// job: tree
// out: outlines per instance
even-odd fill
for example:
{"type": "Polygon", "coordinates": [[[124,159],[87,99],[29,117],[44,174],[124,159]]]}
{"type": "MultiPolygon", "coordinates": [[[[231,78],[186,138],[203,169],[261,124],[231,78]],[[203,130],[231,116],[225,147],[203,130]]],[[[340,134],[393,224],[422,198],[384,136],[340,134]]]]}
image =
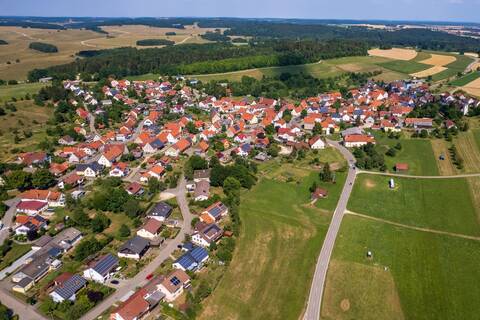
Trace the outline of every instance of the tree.
{"type": "Polygon", "coordinates": [[[77,261],[81,261],[83,260],[90,255],[102,249],[102,244],[97,240],[93,237],[91,237],[83,240],[77,245],[74,251],[74,259],[77,261]]]}
{"type": "Polygon", "coordinates": [[[333,176],[331,172],[329,163],[327,161],[324,166],[321,173],[319,174],[321,181],[327,182],[331,182],[333,178],[333,176]]]}
{"type": "Polygon", "coordinates": [[[386,153],[386,155],[390,157],[394,157],[396,154],[396,149],[394,148],[390,148],[386,153]]]}
{"type": "Polygon", "coordinates": [[[149,192],[154,194],[158,192],[159,192],[160,188],[160,184],[159,180],[153,177],[152,177],[148,179],[148,190],[151,191],[149,192]]]}
{"type": "Polygon", "coordinates": [[[120,228],[119,229],[118,233],[119,237],[124,238],[130,236],[130,231],[129,227],[125,224],[122,224],[120,228]]]}
{"type": "Polygon", "coordinates": [[[7,176],[7,182],[10,187],[13,188],[23,191],[31,188],[32,184],[32,175],[29,173],[22,170],[16,170],[12,172],[7,176]]]}
{"type": "Polygon", "coordinates": [[[241,184],[236,178],[230,176],[226,178],[223,184],[223,190],[226,195],[229,196],[239,197],[240,194],[241,184]]]}
{"type": "Polygon", "coordinates": [[[73,211],[71,217],[72,221],[76,224],[74,225],[83,226],[87,226],[90,224],[90,220],[88,216],[81,207],[76,207],[73,211]]]}
{"type": "Polygon", "coordinates": [[[95,216],[91,221],[91,227],[93,232],[98,233],[102,232],[104,230],[109,226],[111,221],[110,220],[106,215],[100,212],[95,215],[95,216]]]}
{"type": "Polygon", "coordinates": [[[55,184],[55,179],[53,174],[48,171],[50,170],[44,169],[40,169],[36,171],[35,171],[32,176],[32,185],[37,188],[40,189],[47,189],[55,184]]]}
{"type": "Polygon", "coordinates": [[[136,218],[141,212],[141,208],[139,202],[135,199],[131,198],[127,200],[124,205],[123,210],[131,219],[136,218]]]}

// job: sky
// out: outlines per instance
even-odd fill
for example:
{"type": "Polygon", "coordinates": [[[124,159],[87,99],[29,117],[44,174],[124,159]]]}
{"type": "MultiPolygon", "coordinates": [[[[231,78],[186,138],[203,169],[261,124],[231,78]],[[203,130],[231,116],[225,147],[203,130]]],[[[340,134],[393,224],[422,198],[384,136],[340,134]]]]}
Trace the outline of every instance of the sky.
{"type": "Polygon", "coordinates": [[[480,22],[480,0],[170,0],[83,0],[79,1],[51,0],[0,0],[0,15],[59,16],[126,17],[193,17],[240,17],[263,18],[298,18],[321,19],[360,19],[411,20],[480,22]]]}

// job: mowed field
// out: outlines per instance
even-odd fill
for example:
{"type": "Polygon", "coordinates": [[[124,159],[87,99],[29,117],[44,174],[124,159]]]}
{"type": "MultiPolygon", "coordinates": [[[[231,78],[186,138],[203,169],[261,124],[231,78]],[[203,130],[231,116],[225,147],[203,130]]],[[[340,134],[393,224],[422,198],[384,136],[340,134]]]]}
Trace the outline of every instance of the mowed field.
{"type": "Polygon", "coordinates": [[[364,174],[359,174],[348,205],[350,211],[398,223],[424,228],[431,228],[437,230],[474,236],[480,236],[480,219],[476,212],[475,207],[466,178],[444,179],[426,179],[394,177],[395,187],[392,191],[389,187],[389,181],[392,177],[364,174]]]}
{"type": "Polygon", "coordinates": [[[263,177],[254,188],[243,195],[240,210],[242,228],[233,259],[226,273],[210,297],[205,301],[200,319],[300,319],[309,291],[315,265],[328,225],[344,179],[344,175],[338,175],[338,182],[336,186],[324,185],[329,191],[329,201],[324,203],[320,200],[315,207],[309,204],[309,187],[314,179],[318,180],[318,173],[303,169],[289,170],[295,177],[294,182],[283,182],[283,166],[278,166],[266,174],[272,178],[263,177]]]}
{"type": "Polygon", "coordinates": [[[6,101],[10,101],[13,98],[19,99],[24,98],[27,94],[32,95],[37,93],[46,84],[38,83],[24,83],[26,84],[8,85],[0,86],[0,104],[6,101]]]}
{"type": "Polygon", "coordinates": [[[453,320],[464,319],[476,319],[480,310],[479,305],[473,302],[480,300],[480,287],[476,284],[480,276],[480,241],[410,229],[347,214],[342,223],[328,271],[321,315],[323,319],[416,319],[424,320],[449,319],[453,320]],[[373,252],[373,258],[367,258],[365,253],[369,250],[373,252]]]}
{"type": "Polygon", "coordinates": [[[207,42],[199,36],[212,29],[200,28],[196,26],[188,26],[184,29],[162,28],[143,26],[113,26],[104,28],[110,35],[106,35],[87,30],[54,30],[12,27],[0,27],[0,39],[6,40],[9,44],[1,46],[0,55],[0,79],[9,80],[25,80],[29,71],[35,68],[42,68],[54,65],[67,63],[73,61],[77,52],[83,50],[107,49],[128,46],[136,46],[136,41],[143,39],[168,39],[174,41],[178,44],[185,43],[200,43],[207,42]],[[36,41],[57,45],[59,52],[55,53],[43,53],[28,48],[29,44],[36,41]],[[166,32],[176,32],[175,36],[166,36],[166,32]]]}
{"type": "Polygon", "coordinates": [[[375,80],[382,80],[388,82],[408,78],[407,74],[387,69],[381,66],[382,63],[387,62],[392,60],[386,58],[367,56],[360,56],[356,57],[349,57],[325,60],[316,63],[299,65],[276,67],[259,68],[222,73],[202,75],[189,75],[188,78],[195,78],[202,81],[219,80],[240,81],[243,76],[248,76],[260,79],[264,76],[276,76],[282,73],[305,73],[317,78],[323,78],[332,77],[351,72],[363,72],[382,71],[381,75],[375,76],[375,80]]]}
{"type": "Polygon", "coordinates": [[[436,179],[394,178],[397,187],[391,191],[388,186],[389,177],[361,174],[358,178],[348,206],[353,213],[347,214],[342,223],[328,271],[324,298],[322,306],[322,319],[476,319],[480,306],[471,302],[480,300],[480,289],[476,284],[480,271],[477,266],[480,261],[480,200],[478,194],[480,178],[436,179]],[[372,258],[367,258],[366,251],[372,251],[372,258]]]}

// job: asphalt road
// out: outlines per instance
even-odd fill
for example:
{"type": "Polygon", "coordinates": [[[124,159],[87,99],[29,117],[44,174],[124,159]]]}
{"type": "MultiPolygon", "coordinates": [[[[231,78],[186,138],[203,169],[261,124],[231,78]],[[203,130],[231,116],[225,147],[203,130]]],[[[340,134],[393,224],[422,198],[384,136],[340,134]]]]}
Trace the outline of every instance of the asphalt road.
{"type": "Polygon", "coordinates": [[[0,231],[0,245],[2,245],[7,238],[8,238],[9,234],[8,228],[13,227],[13,218],[15,215],[16,211],[16,207],[20,200],[17,198],[13,198],[15,199],[11,199],[4,202],[9,208],[6,212],[2,220],[2,221],[4,225],[2,229],[0,231]]]}
{"type": "Polygon", "coordinates": [[[165,247],[161,249],[160,254],[134,277],[125,281],[122,281],[115,292],[101,303],[91,310],[80,319],[82,320],[91,320],[96,318],[102,314],[107,309],[131,291],[135,291],[135,289],[144,285],[149,281],[145,278],[157,269],[161,263],[168,259],[177,246],[183,242],[186,234],[192,233],[191,222],[193,218],[188,206],[188,202],[186,198],[186,181],[183,177],[179,182],[179,185],[174,189],[168,190],[169,193],[175,194],[180,209],[183,217],[183,222],[181,226],[181,230],[174,240],[169,241],[165,247]]]}
{"type": "Polygon", "coordinates": [[[341,222],[345,214],[346,208],[356,177],[356,171],[353,167],[355,162],[354,156],[344,147],[335,141],[327,140],[328,144],[340,151],[348,163],[348,173],[346,181],[336,208],[335,210],[320,253],[317,262],[310,292],[304,316],[304,320],[316,320],[320,319],[321,304],[327,271],[330,259],[338,232],[340,228],[341,222]]]}

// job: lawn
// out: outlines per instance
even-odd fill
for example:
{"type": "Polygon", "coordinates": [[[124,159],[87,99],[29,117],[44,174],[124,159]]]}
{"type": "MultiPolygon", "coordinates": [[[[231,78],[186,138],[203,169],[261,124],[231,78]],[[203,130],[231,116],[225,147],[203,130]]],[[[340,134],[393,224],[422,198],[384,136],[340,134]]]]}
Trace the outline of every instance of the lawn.
{"type": "Polygon", "coordinates": [[[409,171],[406,173],[413,175],[429,175],[427,176],[439,175],[438,167],[432,147],[431,141],[427,139],[408,139],[410,138],[392,139],[388,138],[387,135],[381,132],[374,132],[377,144],[377,150],[384,153],[387,152],[389,148],[393,147],[400,142],[402,149],[397,151],[396,155],[392,157],[385,155],[385,160],[388,171],[394,172],[395,163],[407,163],[409,166],[409,171]]]}
{"type": "MultiPolygon", "coordinates": [[[[309,200],[308,188],[317,177],[317,173],[313,172],[299,183],[289,183],[263,178],[254,188],[243,195],[240,210],[242,228],[233,259],[224,276],[210,298],[205,301],[201,319],[298,319],[302,313],[309,290],[315,265],[331,216],[331,211],[320,210],[308,204],[309,200]]],[[[338,198],[338,192],[331,188],[330,198],[338,198]]]]}
{"type": "Polygon", "coordinates": [[[32,95],[37,93],[46,84],[38,83],[24,83],[26,84],[8,85],[0,86],[0,102],[2,103],[6,101],[10,101],[12,97],[19,99],[24,98],[26,94],[32,95]]]}
{"type": "Polygon", "coordinates": [[[465,178],[449,179],[428,179],[406,178],[394,178],[395,186],[393,190],[388,187],[390,177],[365,174],[361,174],[357,178],[348,206],[351,211],[395,222],[423,228],[432,228],[438,230],[476,236],[480,235],[479,220],[474,207],[469,185],[465,178]]]}
{"type": "Polygon", "coordinates": [[[480,78],[480,72],[472,72],[449,83],[452,85],[457,86],[459,87],[464,86],[477,79],[480,78]]]}
{"type": "Polygon", "coordinates": [[[2,259],[1,258],[0,265],[0,270],[2,270],[10,265],[19,258],[31,250],[31,245],[25,244],[20,244],[13,242],[12,247],[2,259]]]}
{"type": "Polygon", "coordinates": [[[480,242],[477,241],[407,229],[348,215],[344,218],[337,240],[327,276],[326,286],[322,309],[322,319],[476,319],[480,310],[480,305],[471,302],[480,300],[480,288],[474,279],[480,279],[480,242]],[[365,258],[367,250],[373,251],[373,259],[365,258]]]}
{"type": "Polygon", "coordinates": [[[410,74],[422,71],[431,68],[431,67],[432,66],[421,63],[414,61],[410,61],[394,60],[396,61],[391,61],[383,63],[378,64],[387,69],[402,73],[409,74],[410,74]]]}

